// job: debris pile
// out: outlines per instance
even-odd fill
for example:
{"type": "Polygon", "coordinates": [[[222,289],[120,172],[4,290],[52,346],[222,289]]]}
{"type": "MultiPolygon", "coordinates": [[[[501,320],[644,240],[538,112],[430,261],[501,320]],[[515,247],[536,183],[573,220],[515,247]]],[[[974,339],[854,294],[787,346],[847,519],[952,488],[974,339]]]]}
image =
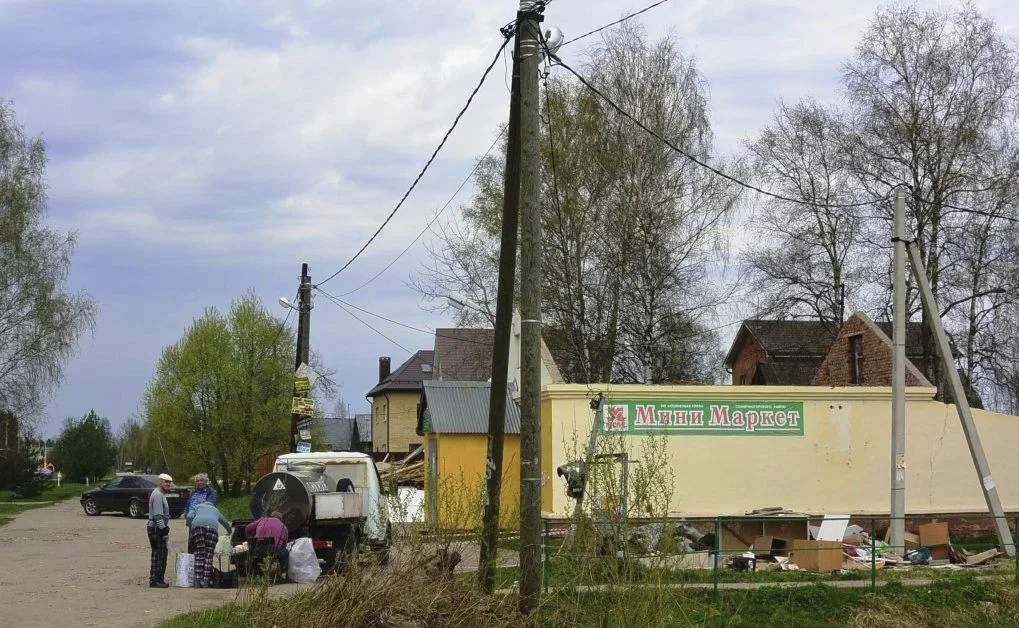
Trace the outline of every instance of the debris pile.
{"type": "Polygon", "coordinates": [[[423,446],[419,446],[401,460],[396,462],[388,462],[388,456],[381,462],[376,463],[377,468],[381,482],[385,485],[394,486],[413,486],[422,487],[424,482],[424,473],[423,446]]]}

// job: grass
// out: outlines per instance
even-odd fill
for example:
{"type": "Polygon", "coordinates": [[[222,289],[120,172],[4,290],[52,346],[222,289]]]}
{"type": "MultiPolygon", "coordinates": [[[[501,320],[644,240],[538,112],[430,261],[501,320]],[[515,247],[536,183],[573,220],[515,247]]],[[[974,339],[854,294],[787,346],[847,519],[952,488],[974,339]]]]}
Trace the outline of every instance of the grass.
{"type": "Polygon", "coordinates": [[[232,520],[246,520],[252,518],[250,508],[251,499],[249,495],[243,494],[239,497],[220,497],[217,507],[226,518],[232,520]]]}
{"type": "MultiPolygon", "coordinates": [[[[794,589],[765,588],[749,591],[725,592],[713,603],[710,591],[660,588],[653,585],[611,593],[553,593],[544,597],[538,613],[524,621],[512,613],[513,599],[507,604],[477,595],[471,602],[476,605],[473,621],[477,621],[477,609],[489,614],[487,625],[544,627],[602,626],[606,628],[621,628],[631,626],[696,626],[708,628],[746,628],[792,626],[811,628],[917,628],[940,625],[985,628],[1019,624],[1019,588],[999,582],[987,582],[963,575],[920,587],[907,587],[895,582],[875,594],[855,589],[840,589],[822,584],[794,589]]],[[[345,615],[330,613],[339,596],[370,596],[370,592],[354,587],[340,579],[332,579],[290,598],[275,600],[262,599],[179,616],[162,623],[160,628],[234,628],[277,625],[281,627],[343,625],[358,626],[370,624],[344,621],[345,615]]],[[[438,625],[421,616],[421,621],[402,622],[400,615],[373,614],[373,627],[438,625]]],[[[392,609],[399,612],[404,591],[391,591],[392,609]]]]}
{"type": "Polygon", "coordinates": [[[55,486],[38,496],[30,498],[15,498],[12,491],[8,490],[0,491],[0,526],[12,521],[14,516],[24,511],[47,506],[51,502],[59,502],[79,495],[90,487],[84,484],[72,483],[63,483],[59,488],[55,486]]]}

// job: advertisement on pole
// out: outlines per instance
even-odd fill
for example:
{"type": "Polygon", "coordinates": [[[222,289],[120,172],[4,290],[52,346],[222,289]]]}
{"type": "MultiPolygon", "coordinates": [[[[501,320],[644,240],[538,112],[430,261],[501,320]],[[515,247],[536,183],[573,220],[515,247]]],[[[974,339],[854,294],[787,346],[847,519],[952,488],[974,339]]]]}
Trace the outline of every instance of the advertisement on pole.
{"type": "Polygon", "coordinates": [[[613,400],[606,403],[603,428],[604,432],[634,435],[650,434],[672,436],[695,435],[756,436],[802,436],[804,432],[804,405],[802,401],[769,401],[657,400],[613,400]]]}
{"type": "Polygon", "coordinates": [[[314,413],[316,406],[315,400],[312,398],[294,397],[292,400],[292,406],[291,413],[304,416],[309,416],[314,413]]]}

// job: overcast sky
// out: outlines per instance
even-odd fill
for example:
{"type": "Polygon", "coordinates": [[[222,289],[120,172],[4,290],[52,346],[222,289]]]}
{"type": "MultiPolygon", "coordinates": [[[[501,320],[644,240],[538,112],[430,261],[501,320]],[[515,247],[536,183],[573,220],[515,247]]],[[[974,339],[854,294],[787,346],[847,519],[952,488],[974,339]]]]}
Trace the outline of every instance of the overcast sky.
{"type": "MultiPolygon", "coordinates": [[[[314,281],[332,273],[365,241],[395,204],[443,134],[501,41],[498,28],[512,18],[518,3],[511,0],[223,1],[96,0],[92,1],[0,0],[0,98],[13,100],[20,124],[46,140],[49,159],[50,224],[79,233],[70,283],[97,298],[100,309],[95,336],[86,337],[45,409],[45,433],[54,435],[64,417],[94,409],[118,425],[138,409],[162,348],[178,339],[207,306],[225,307],[249,288],[274,308],[279,295],[294,296],[301,262],[309,262],[314,281]]],[[[769,121],[776,99],[836,99],[840,64],[849,56],[878,3],[868,0],[683,0],[665,4],[638,18],[654,37],[672,33],[695,59],[710,87],[712,120],[720,150],[731,153],[769,121]]],[[[413,196],[366,254],[327,287],[343,293],[376,273],[413,239],[493,140],[509,106],[502,62],[413,196]]],[[[358,412],[368,408],[363,396],[376,380],[378,355],[392,355],[394,368],[409,356],[322,298],[313,311],[312,344],[336,371],[345,396],[358,412]]],[[[427,311],[405,281],[424,255],[420,243],[390,271],[348,300],[367,309],[419,327],[450,324],[427,311]]],[[[642,7],[650,0],[554,0],[546,11],[546,23],[559,26],[568,39],[642,7]]],[[[984,0],[975,4],[1010,37],[1019,38],[1019,6],[1012,0],[984,0]]],[[[431,349],[432,337],[377,320],[369,322],[408,349],[431,349]]],[[[582,59],[588,39],[561,51],[569,64],[582,59]]],[[[921,2],[926,7],[953,7],[952,3],[921,2]]]]}

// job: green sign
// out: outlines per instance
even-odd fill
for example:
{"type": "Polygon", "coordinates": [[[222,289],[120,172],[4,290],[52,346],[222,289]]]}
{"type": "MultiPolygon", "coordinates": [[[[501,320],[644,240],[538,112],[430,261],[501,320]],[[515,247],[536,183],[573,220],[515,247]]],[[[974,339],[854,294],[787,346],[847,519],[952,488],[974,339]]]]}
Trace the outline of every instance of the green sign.
{"type": "Polygon", "coordinates": [[[692,400],[613,400],[606,403],[603,430],[608,433],[675,435],[758,435],[803,436],[803,402],[772,401],[714,401],[692,400]]]}

